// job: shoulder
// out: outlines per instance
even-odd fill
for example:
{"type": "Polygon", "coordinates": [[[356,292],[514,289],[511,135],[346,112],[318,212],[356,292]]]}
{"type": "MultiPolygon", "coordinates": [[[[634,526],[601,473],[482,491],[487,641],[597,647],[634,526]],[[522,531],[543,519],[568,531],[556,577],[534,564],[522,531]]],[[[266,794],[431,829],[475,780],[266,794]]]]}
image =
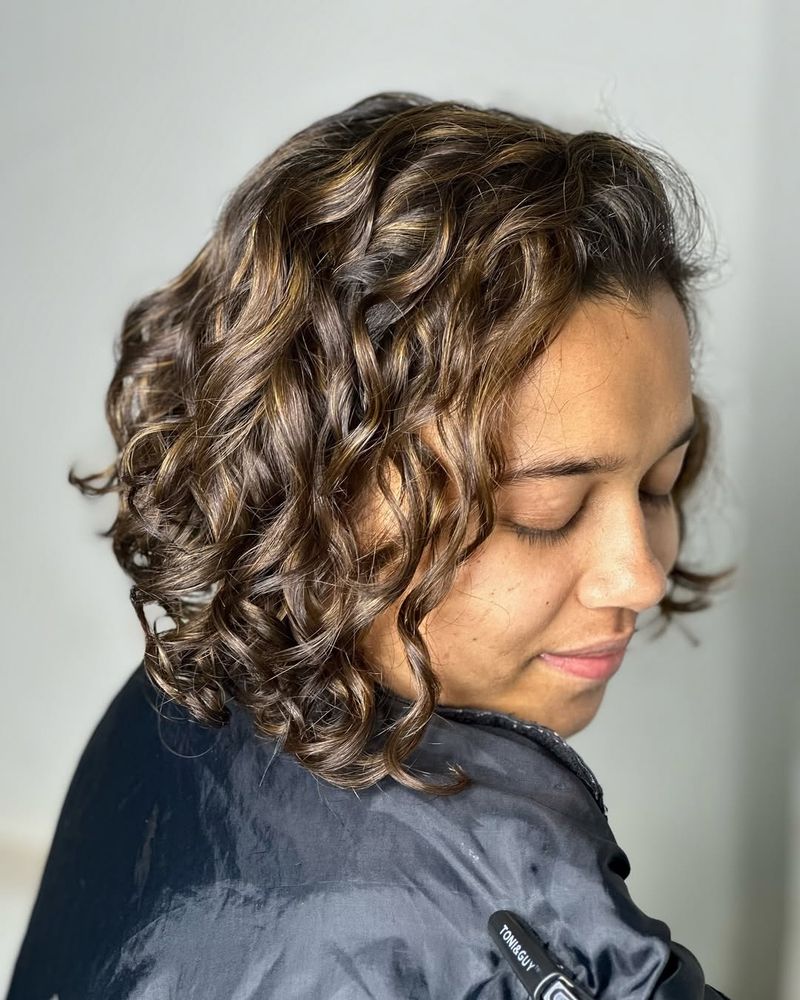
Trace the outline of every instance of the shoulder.
{"type": "Polygon", "coordinates": [[[195,723],[181,707],[164,701],[139,667],[115,697],[88,742],[67,795],[20,960],[17,996],[56,993],[109,1000],[157,986],[163,997],[180,996],[179,983],[214,983],[209,995],[233,995],[241,975],[254,984],[251,996],[324,994],[333,984],[354,997],[467,996],[476,983],[484,983],[483,997],[523,997],[487,935],[488,917],[498,908],[534,914],[546,925],[553,919],[551,883],[558,865],[613,845],[600,807],[579,775],[528,733],[485,719],[432,718],[411,764],[422,771],[445,775],[449,763],[460,763],[473,784],[458,796],[426,796],[387,779],[359,793],[320,782],[274,743],[257,736],[245,712],[234,707],[230,723],[218,730],[195,723]]]}
{"type": "Polygon", "coordinates": [[[224,848],[224,833],[203,820],[212,813],[213,793],[235,757],[239,733],[230,726],[217,730],[197,723],[179,706],[170,703],[156,690],[140,665],[128,678],[108,706],[87,741],[67,789],[16,966],[10,997],[54,996],[109,1000],[127,994],[111,988],[112,966],[124,960],[126,941],[200,886],[217,884],[217,848],[224,848]]]}

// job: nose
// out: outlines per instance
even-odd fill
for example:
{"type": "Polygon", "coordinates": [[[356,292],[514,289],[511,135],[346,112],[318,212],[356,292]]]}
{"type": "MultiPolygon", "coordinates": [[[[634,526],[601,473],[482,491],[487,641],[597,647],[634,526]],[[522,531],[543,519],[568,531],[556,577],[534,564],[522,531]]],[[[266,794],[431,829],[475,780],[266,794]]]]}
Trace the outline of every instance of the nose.
{"type": "Polygon", "coordinates": [[[586,608],[622,607],[641,612],[657,605],[665,595],[668,584],[668,574],[651,547],[647,521],[638,500],[630,505],[618,506],[608,515],[587,552],[586,567],[579,580],[578,597],[586,608]]]}

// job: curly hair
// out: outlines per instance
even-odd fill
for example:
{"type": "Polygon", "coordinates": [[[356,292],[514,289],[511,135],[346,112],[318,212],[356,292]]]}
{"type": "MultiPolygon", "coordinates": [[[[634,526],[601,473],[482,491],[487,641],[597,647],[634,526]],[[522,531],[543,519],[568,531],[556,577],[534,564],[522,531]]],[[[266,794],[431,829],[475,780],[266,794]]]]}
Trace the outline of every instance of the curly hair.
{"type": "MultiPolygon", "coordinates": [[[[709,272],[701,249],[705,220],[690,180],[666,155],[600,131],[570,133],[509,111],[388,91],[371,96],[292,135],[252,170],[226,200],[210,238],[179,276],[129,306],[115,348],[116,368],[106,396],[106,415],[118,449],[115,460],[101,472],[68,479],[86,494],[117,493],[117,516],[108,531],[116,558],[133,582],[130,597],[145,634],[144,668],[154,685],[204,723],[220,727],[230,720],[230,700],[246,708],[257,732],[274,739],[317,777],[341,787],[364,789],[387,775],[409,787],[436,795],[460,792],[471,780],[458,764],[449,763],[452,782],[426,782],[404,764],[419,742],[441,692],[419,624],[449,592],[457,570],[494,529],[494,497],[506,466],[503,432],[512,388],[552,340],[581,299],[608,296],[646,305],[657,283],[666,283],[681,304],[695,345],[697,282],[709,272]],[[360,645],[372,621],[406,591],[425,555],[425,574],[398,607],[395,621],[419,695],[398,719],[377,733],[382,684],[360,645]],[[364,514],[377,496],[391,515],[372,531],[364,514]],[[445,453],[432,450],[423,431],[435,425],[445,453]],[[476,512],[479,529],[467,540],[467,519],[476,512]]],[[[672,587],[658,607],[663,618],[708,607],[708,591],[733,569],[712,575],[693,571],[678,561],[670,573],[672,587]],[[694,594],[682,602],[671,592],[677,584],[694,594]]],[[[684,504],[706,464],[711,427],[709,407],[695,392],[696,433],[673,494],[684,541],[684,504]]]]}

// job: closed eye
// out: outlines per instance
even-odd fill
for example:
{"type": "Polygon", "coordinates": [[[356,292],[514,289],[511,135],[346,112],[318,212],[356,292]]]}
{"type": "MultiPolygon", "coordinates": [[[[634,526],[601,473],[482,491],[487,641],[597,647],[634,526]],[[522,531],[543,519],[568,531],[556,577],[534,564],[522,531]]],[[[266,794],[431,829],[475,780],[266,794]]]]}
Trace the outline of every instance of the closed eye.
{"type": "MultiPolygon", "coordinates": [[[[515,524],[511,527],[515,534],[524,539],[531,544],[538,544],[547,547],[560,545],[569,537],[579,520],[583,509],[581,507],[572,518],[562,527],[555,529],[539,529],[515,524]]],[[[656,509],[665,509],[671,507],[673,503],[673,493],[656,494],[645,491],[640,491],[639,495],[643,503],[656,509]]]]}

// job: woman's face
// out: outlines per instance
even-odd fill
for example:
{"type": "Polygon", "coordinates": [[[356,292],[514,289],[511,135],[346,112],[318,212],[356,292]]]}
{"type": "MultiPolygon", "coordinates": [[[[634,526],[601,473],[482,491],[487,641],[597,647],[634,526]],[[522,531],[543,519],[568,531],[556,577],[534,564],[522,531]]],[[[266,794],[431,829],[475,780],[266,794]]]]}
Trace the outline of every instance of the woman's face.
{"type": "MultiPolygon", "coordinates": [[[[540,654],[574,650],[630,636],[640,612],[656,606],[667,591],[667,575],[678,557],[678,522],[673,502],[651,502],[646,494],[668,495],[677,479],[689,442],[672,447],[693,421],[688,330],[681,307],[671,290],[656,291],[646,318],[611,300],[582,303],[514,398],[508,445],[511,469],[557,461],[577,461],[614,455],[623,461],[612,471],[525,477],[501,487],[497,495],[496,529],[461,569],[449,597],[425,618],[420,628],[442,686],[441,703],[495,710],[540,723],[567,737],[586,727],[598,710],[610,677],[581,678],[543,659],[540,654]],[[569,524],[564,535],[549,540],[524,537],[524,530],[553,531],[569,524]]],[[[402,646],[391,622],[401,599],[372,625],[364,647],[381,671],[385,686],[410,699],[416,695],[402,646]]]]}

